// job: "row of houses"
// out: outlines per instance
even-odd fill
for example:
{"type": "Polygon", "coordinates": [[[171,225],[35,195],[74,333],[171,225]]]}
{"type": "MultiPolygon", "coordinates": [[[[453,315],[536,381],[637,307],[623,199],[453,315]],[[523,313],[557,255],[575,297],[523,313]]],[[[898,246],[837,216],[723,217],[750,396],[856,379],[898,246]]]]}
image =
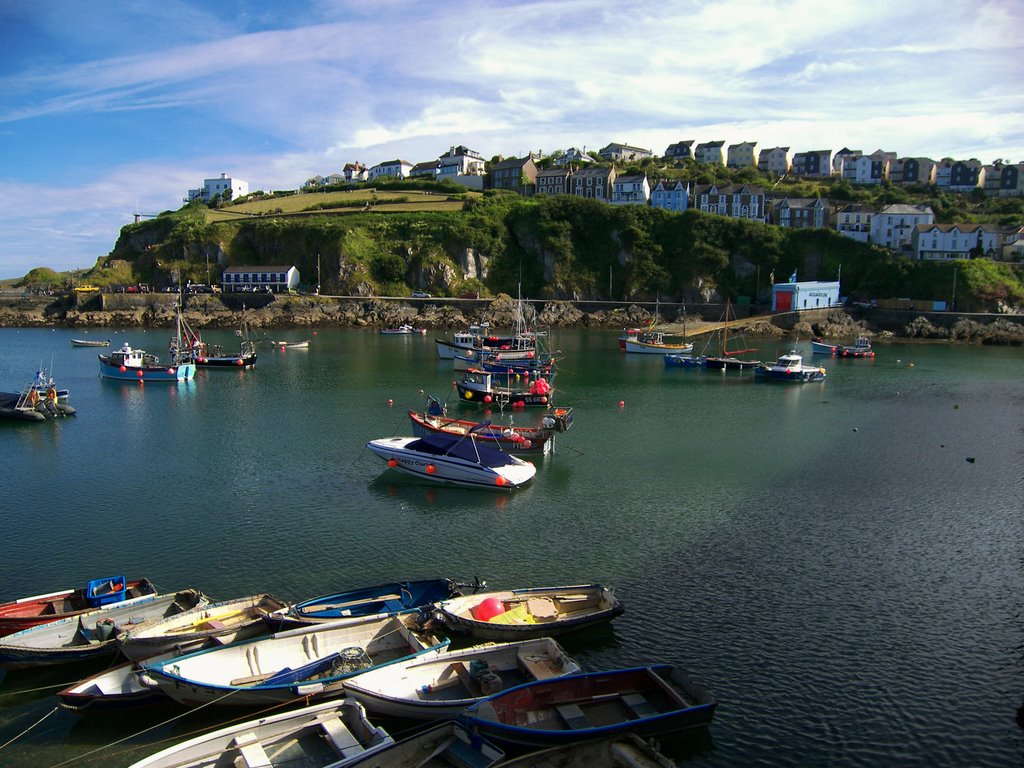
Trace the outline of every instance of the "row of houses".
{"type": "MultiPolygon", "coordinates": [[[[1024,196],[1024,162],[983,164],[978,159],[958,160],[947,158],[937,161],[924,157],[899,157],[896,153],[879,149],[869,154],[853,149],[794,152],[788,147],[759,148],[756,142],[741,142],[726,146],[724,141],[703,142],[681,141],[668,146],[662,158],[667,161],[692,160],[700,164],[724,166],[734,169],[753,168],[779,177],[814,178],[837,177],[858,185],[931,185],[953,192],[981,191],[990,196],[1024,196]]],[[[502,160],[490,167],[480,154],[463,146],[454,147],[436,160],[414,164],[401,159],[389,160],[367,168],[359,163],[347,164],[341,174],[308,179],[304,186],[308,189],[335,184],[369,181],[384,177],[448,179],[473,189],[493,188],[524,189],[535,182],[536,162],[542,158],[540,153],[502,160]]],[[[652,150],[621,143],[611,143],[597,152],[599,158],[610,163],[630,164],[657,157],[652,150]]],[[[581,168],[596,162],[591,154],[575,146],[563,152],[555,153],[548,164],[554,169],[581,168]]]]}

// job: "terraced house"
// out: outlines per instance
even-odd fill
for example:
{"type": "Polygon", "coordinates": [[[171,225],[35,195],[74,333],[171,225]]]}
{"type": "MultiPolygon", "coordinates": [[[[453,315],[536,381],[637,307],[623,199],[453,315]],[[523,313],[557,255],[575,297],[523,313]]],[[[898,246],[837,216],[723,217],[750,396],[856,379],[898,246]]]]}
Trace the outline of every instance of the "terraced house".
{"type": "Polygon", "coordinates": [[[615,204],[637,204],[646,205],[650,198],[650,187],[646,175],[623,175],[616,178],[613,183],[613,190],[611,202],[615,204]]]}
{"type": "Polygon", "coordinates": [[[704,212],[765,223],[767,219],[766,206],[766,197],[764,189],[756,186],[727,184],[723,185],[712,184],[695,187],[693,208],[704,212]]]}
{"type": "Polygon", "coordinates": [[[581,169],[573,174],[570,186],[571,194],[582,197],[608,201],[611,197],[613,184],[618,174],[613,166],[605,168],[593,168],[581,169]]]}

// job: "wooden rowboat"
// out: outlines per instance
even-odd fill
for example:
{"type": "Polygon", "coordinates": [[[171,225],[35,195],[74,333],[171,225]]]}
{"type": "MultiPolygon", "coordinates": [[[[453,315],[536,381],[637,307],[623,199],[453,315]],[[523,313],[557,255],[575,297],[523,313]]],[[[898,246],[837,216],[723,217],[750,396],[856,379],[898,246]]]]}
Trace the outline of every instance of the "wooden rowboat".
{"type": "Polygon", "coordinates": [[[623,613],[624,607],[617,599],[610,588],[597,584],[527,589],[482,593],[454,598],[438,603],[436,617],[454,633],[465,634],[481,640],[502,641],[519,640],[535,637],[560,635],[609,620],[623,613]]]}
{"type": "Polygon", "coordinates": [[[272,715],[227,727],[172,746],[133,764],[130,768],[211,768],[215,766],[243,766],[250,768],[293,765],[308,768],[345,768],[364,758],[369,758],[394,744],[394,740],[385,730],[369,723],[361,705],[349,699],[322,703],[297,710],[272,715]]]}
{"type": "Polygon", "coordinates": [[[31,627],[78,615],[84,612],[127,599],[156,594],[156,587],[146,578],[126,582],[124,575],[90,580],[85,587],[67,589],[19,599],[0,604],[0,636],[12,634],[31,627]]]}
{"type": "Polygon", "coordinates": [[[555,640],[547,637],[510,643],[485,644],[427,657],[414,659],[361,674],[343,682],[346,696],[360,701],[372,712],[386,716],[423,720],[453,719],[462,709],[498,691],[528,682],[558,676],[579,673],[580,667],[555,640]]]}
{"type": "Polygon", "coordinates": [[[658,664],[642,667],[585,673],[532,682],[500,692],[469,707],[458,716],[459,722],[486,738],[498,743],[537,748],[572,744],[594,738],[629,732],[645,735],[657,735],[710,725],[717,704],[704,690],[694,685],[680,672],[670,665],[658,664]]]}

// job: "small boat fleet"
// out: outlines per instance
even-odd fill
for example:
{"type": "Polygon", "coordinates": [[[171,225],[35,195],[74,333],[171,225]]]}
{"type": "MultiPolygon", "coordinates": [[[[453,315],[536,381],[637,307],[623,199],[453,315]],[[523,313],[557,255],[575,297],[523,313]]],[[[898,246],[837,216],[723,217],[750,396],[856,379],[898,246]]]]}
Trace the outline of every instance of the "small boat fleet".
{"type": "Polygon", "coordinates": [[[673,764],[645,737],[709,726],[717,703],[674,666],[660,662],[620,669],[586,670],[555,637],[587,629],[620,616],[625,610],[611,589],[600,583],[484,592],[482,582],[463,584],[451,579],[394,581],[289,603],[265,593],[216,602],[196,588],[159,595],[148,579],[129,580],[119,576],[91,580],[86,586],[0,603],[0,610],[40,623],[0,637],[0,668],[18,669],[118,656],[125,659],[64,688],[56,695],[59,707],[80,715],[129,710],[172,701],[184,707],[250,708],[257,719],[236,718],[142,758],[132,768],[194,768],[229,765],[251,768],[290,764],[336,768],[352,765],[399,766],[584,765],[564,762],[569,754],[590,756],[588,765],[665,766],[673,764]],[[377,718],[417,724],[394,735],[377,718]]]}

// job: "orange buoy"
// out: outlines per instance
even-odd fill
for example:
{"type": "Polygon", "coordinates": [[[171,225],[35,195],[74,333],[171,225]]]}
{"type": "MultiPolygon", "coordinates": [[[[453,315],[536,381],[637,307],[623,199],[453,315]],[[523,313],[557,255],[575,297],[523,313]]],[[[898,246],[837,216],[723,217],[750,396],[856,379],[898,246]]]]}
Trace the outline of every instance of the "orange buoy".
{"type": "Polygon", "coordinates": [[[624,407],[624,401],[622,400],[619,401],[619,406],[620,408],[624,407]]]}
{"type": "Polygon", "coordinates": [[[387,461],[387,465],[389,468],[393,468],[397,466],[398,465],[398,461],[396,459],[392,458],[387,461]]]}
{"type": "Polygon", "coordinates": [[[428,464],[426,467],[426,470],[428,474],[432,474],[436,473],[436,466],[432,464],[428,464]]]}
{"type": "Polygon", "coordinates": [[[505,477],[498,475],[495,480],[496,484],[500,487],[506,485],[507,481],[505,477]]]}

